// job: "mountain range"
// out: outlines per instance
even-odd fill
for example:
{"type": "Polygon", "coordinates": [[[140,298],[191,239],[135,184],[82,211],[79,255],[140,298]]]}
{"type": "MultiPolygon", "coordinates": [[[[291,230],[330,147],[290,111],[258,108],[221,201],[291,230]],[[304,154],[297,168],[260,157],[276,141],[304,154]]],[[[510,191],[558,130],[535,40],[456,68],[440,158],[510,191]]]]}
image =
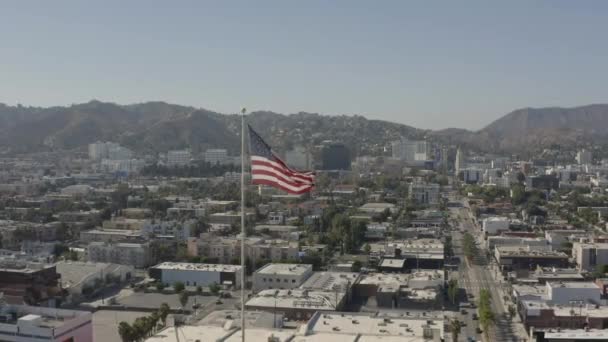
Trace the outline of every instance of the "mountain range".
{"type": "MultiPolygon", "coordinates": [[[[86,103],[48,108],[0,105],[0,145],[5,152],[24,152],[63,149],[83,149],[87,144],[97,141],[115,141],[141,152],[153,153],[188,147],[196,151],[219,147],[228,148],[233,154],[239,150],[240,116],[222,114],[204,109],[158,102],[122,105],[94,100],[86,103]]],[[[577,144],[608,140],[608,103],[569,108],[531,108],[519,109],[507,114],[478,131],[451,128],[437,131],[418,129],[407,125],[378,120],[370,120],[358,115],[350,116],[331,116],[304,112],[286,115],[265,111],[254,112],[247,116],[247,121],[278,150],[285,150],[299,144],[316,145],[325,140],[341,141],[350,146],[355,154],[382,154],[391,141],[403,136],[415,139],[424,138],[486,152],[524,152],[553,145],[577,144]]]]}

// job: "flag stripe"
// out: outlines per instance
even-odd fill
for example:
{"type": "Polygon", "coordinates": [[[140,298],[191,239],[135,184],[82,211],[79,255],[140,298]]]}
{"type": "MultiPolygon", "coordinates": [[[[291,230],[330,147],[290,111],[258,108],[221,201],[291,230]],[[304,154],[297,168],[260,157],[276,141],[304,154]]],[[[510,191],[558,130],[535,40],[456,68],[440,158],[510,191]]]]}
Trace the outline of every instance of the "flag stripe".
{"type": "Polygon", "coordinates": [[[253,184],[269,185],[272,186],[277,187],[289,193],[296,194],[301,194],[307,192],[311,190],[313,186],[309,184],[300,186],[299,187],[293,186],[277,178],[277,177],[260,174],[252,174],[252,180],[253,184]]]}
{"type": "Polygon", "coordinates": [[[269,145],[249,126],[251,172],[253,184],[262,184],[278,188],[292,194],[301,194],[311,191],[314,186],[315,174],[310,172],[302,172],[292,169],[279,157],[274,153],[269,145]]]}
{"type": "Polygon", "coordinates": [[[313,185],[309,182],[303,182],[295,181],[291,178],[286,176],[279,172],[270,168],[259,166],[257,166],[251,169],[255,171],[251,172],[255,175],[264,175],[277,178],[290,185],[294,187],[298,187],[308,185],[313,185]]]}
{"type": "Polygon", "coordinates": [[[251,156],[252,165],[266,165],[275,169],[290,176],[296,177],[312,182],[314,178],[311,173],[303,173],[294,171],[290,169],[283,164],[279,162],[268,159],[264,157],[255,156],[251,156]]]}

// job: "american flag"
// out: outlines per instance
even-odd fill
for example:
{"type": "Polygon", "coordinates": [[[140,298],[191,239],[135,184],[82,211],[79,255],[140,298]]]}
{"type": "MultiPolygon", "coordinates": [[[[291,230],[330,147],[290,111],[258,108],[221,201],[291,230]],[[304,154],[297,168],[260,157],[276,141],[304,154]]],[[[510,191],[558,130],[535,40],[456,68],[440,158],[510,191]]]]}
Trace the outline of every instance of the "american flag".
{"type": "Polygon", "coordinates": [[[311,191],[314,186],[314,172],[304,172],[295,170],[286,165],[272,150],[268,144],[249,126],[251,165],[252,184],[256,184],[267,185],[278,188],[292,194],[301,194],[311,191]]]}

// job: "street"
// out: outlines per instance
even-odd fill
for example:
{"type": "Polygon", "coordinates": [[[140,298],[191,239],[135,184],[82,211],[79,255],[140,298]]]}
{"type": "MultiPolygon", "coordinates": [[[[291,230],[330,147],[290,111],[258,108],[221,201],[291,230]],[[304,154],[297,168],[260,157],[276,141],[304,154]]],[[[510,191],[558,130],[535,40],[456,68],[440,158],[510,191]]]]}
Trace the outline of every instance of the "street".
{"type": "MultiPolygon", "coordinates": [[[[461,260],[458,272],[458,280],[460,288],[464,289],[470,301],[476,304],[479,297],[479,290],[486,289],[491,293],[491,304],[497,324],[489,329],[487,336],[489,341],[521,341],[527,338],[523,326],[508,318],[508,311],[503,302],[503,294],[500,282],[495,280],[485,255],[485,250],[481,249],[479,255],[470,262],[465,259],[463,248],[463,234],[461,230],[468,232],[474,237],[479,245],[481,241],[481,232],[476,229],[466,209],[462,208],[451,212],[456,215],[458,224],[452,232],[452,237],[454,253],[461,260]]],[[[462,328],[460,340],[465,341],[470,337],[478,340],[482,340],[482,334],[477,334],[476,330],[479,326],[479,321],[473,319],[473,313],[477,313],[476,309],[466,309],[467,313],[456,315],[466,325],[462,328]]]]}

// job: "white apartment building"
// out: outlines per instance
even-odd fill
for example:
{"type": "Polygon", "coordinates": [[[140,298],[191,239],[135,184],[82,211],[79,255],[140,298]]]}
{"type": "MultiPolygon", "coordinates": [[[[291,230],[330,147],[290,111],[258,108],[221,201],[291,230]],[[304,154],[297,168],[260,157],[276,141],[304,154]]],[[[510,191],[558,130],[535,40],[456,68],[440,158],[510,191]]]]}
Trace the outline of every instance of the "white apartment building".
{"type": "Polygon", "coordinates": [[[43,341],[60,342],[71,341],[78,342],[93,342],[93,332],[92,313],[85,311],[81,311],[19,305],[10,305],[3,302],[2,309],[3,317],[8,318],[0,323],[0,340],[8,342],[43,341]]]}
{"type": "Polygon", "coordinates": [[[599,286],[593,282],[547,282],[546,284],[548,300],[553,304],[565,305],[584,304],[588,303],[590,301],[599,305],[602,292],[599,286]]]}
{"type": "Polygon", "coordinates": [[[228,153],[226,149],[207,149],[204,154],[204,161],[213,165],[218,164],[225,164],[229,160],[228,155],[228,153]]]}
{"type": "Polygon", "coordinates": [[[490,217],[482,220],[482,230],[487,234],[491,235],[496,234],[500,231],[509,231],[510,220],[505,217],[490,217]]]}
{"type": "MultiPolygon", "coordinates": [[[[202,234],[200,238],[190,238],[187,240],[188,254],[191,256],[202,256],[215,259],[220,263],[228,264],[240,257],[240,240],[235,237],[215,237],[209,234],[202,234]]],[[[254,262],[261,260],[267,260],[275,262],[289,260],[296,260],[299,256],[299,245],[297,241],[289,241],[277,239],[269,240],[254,237],[250,237],[245,241],[246,247],[245,253],[247,258],[254,262]]]]}
{"type": "Polygon", "coordinates": [[[150,268],[149,272],[151,277],[156,279],[167,285],[173,285],[179,281],[187,286],[208,286],[214,284],[232,286],[236,288],[240,288],[242,284],[241,270],[241,266],[235,265],[213,264],[183,263],[165,262],[150,268]]]}
{"type": "Polygon", "coordinates": [[[170,221],[146,221],[142,228],[142,233],[149,236],[169,236],[174,238],[178,240],[185,241],[190,237],[193,232],[195,227],[196,221],[192,220],[188,220],[184,222],[176,221],[172,220],[170,221]]]}
{"type": "Polygon", "coordinates": [[[312,275],[313,271],[312,265],[302,264],[276,264],[270,263],[255,271],[253,275],[253,290],[258,291],[266,289],[293,289],[298,287],[304,283],[304,281],[312,275]]]}
{"type": "Polygon", "coordinates": [[[586,243],[574,242],[572,250],[572,254],[579,270],[594,271],[597,265],[604,265],[608,264],[608,243],[586,243]]]}
{"type": "Polygon", "coordinates": [[[93,262],[97,262],[112,263],[124,265],[131,265],[137,268],[143,268],[147,267],[153,263],[151,250],[149,243],[119,243],[111,244],[100,242],[91,242],[87,248],[87,260],[93,262]]]}
{"type": "Polygon", "coordinates": [[[167,165],[170,166],[182,166],[190,164],[192,158],[191,153],[189,150],[173,150],[167,152],[167,165]]]}

